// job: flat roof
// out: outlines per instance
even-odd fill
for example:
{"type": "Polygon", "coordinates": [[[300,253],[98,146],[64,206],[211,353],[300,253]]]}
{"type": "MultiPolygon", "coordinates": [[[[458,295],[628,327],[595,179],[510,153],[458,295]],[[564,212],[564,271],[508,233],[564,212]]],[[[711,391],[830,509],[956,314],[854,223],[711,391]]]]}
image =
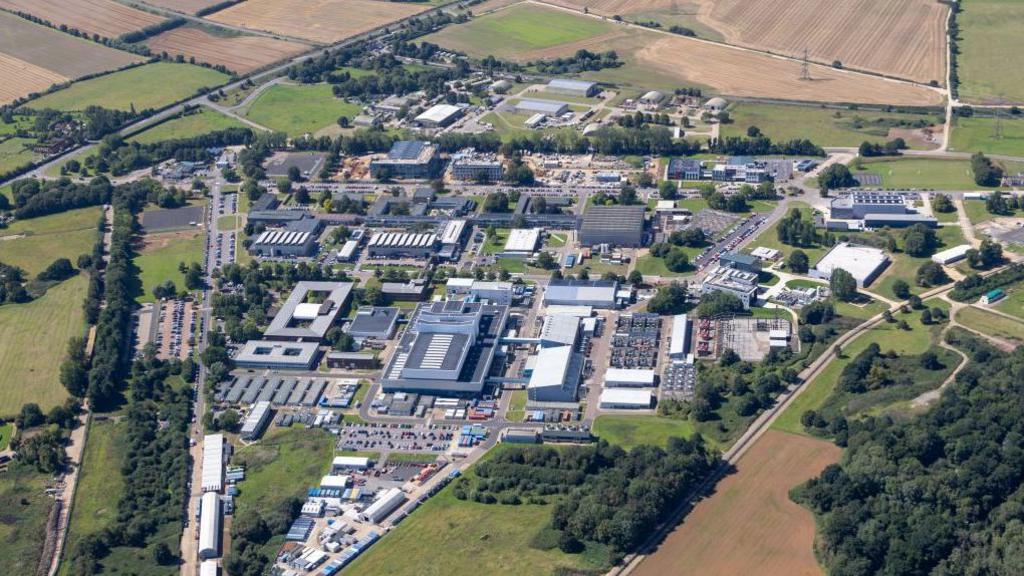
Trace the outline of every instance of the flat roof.
{"type": "Polygon", "coordinates": [[[457,106],[446,104],[438,104],[425,111],[416,117],[414,121],[421,122],[426,121],[436,123],[442,123],[461,113],[463,109],[457,106]]]}
{"type": "Polygon", "coordinates": [[[560,346],[548,348],[542,348],[536,356],[537,360],[526,388],[531,389],[549,387],[561,387],[569,370],[572,353],[572,346],[560,346]]]}
{"type": "Polygon", "coordinates": [[[605,382],[620,382],[638,385],[654,386],[655,373],[654,370],[646,369],[636,369],[608,368],[605,374],[605,382]]]}
{"type": "Polygon", "coordinates": [[[333,324],[340,310],[349,298],[353,286],[352,282],[318,282],[304,281],[297,284],[263,335],[270,338],[322,339],[333,324]],[[300,325],[294,325],[295,315],[300,305],[305,303],[310,292],[327,292],[328,294],[323,302],[317,303],[320,308],[316,317],[300,325]],[[328,300],[331,304],[325,307],[328,300]]]}
{"type": "Polygon", "coordinates": [[[536,248],[539,242],[541,232],[541,228],[532,228],[528,229],[511,229],[504,247],[504,251],[509,252],[533,252],[536,248]]]}
{"type": "Polygon", "coordinates": [[[614,304],[618,285],[617,282],[600,280],[592,281],[566,280],[552,280],[545,290],[544,301],[577,302],[598,302],[614,304]]]}
{"type": "Polygon", "coordinates": [[[652,393],[648,390],[624,388],[604,388],[600,396],[599,404],[630,405],[640,407],[649,407],[652,402],[652,393]]]}
{"type": "Polygon", "coordinates": [[[580,320],[578,316],[557,314],[545,317],[540,336],[542,340],[571,346],[575,344],[579,330],[580,320]]]}
{"type": "Polygon", "coordinates": [[[644,213],[645,207],[641,205],[624,205],[598,206],[590,205],[583,216],[581,230],[602,231],[629,231],[634,232],[638,230],[642,231],[644,224],[644,213]]]}
{"type": "Polygon", "coordinates": [[[283,366],[292,366],[298,364],[310,365],[318,352],[318,342],[286,342],[263,340],[249,340],[243,345],[242,349],[235,358],[235,362],[240,365],[262,364],[266,365],[279,364],[283,366]]]}
{"type": "Polygon", "coordinates": [[[390,332],[397,320],[400,310],[396,307],[361,307],[356,313],[349,326],[349,333],[354,335],[371,334],[385,334],[390,332]]]}
{"type": "Polygon", "coordinates": [[[876,248],[843,242],[836,245],[815,265],[815,270],[831,275],[834,269],[842,269],[847,271],[861,284],[889,260],[884,251],[876,248]]]}
{"type": "Polygon", "coordinates": [[[960,259],[966,257],[967,252],[971,250],[972,246],[969,244],[963,244],[936,253],[932,255],[931,259],[936,262],[945,261],[952,259],[960,259]]]}
{"type": "Polygon", "coordinates": [[[524,99],[515,104],[516,109],[521,110],[554,115],[561,114],[570,106],[564,102],[543,100],[524,99]]]}

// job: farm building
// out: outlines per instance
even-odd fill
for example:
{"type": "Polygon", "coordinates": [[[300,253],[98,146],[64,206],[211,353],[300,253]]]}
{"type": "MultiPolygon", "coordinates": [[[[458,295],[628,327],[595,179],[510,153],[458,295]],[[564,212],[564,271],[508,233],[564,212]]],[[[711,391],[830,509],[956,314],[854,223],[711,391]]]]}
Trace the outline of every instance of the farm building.
{"type": "Polygon", "coordinates": [[[720,266],[710,272],[701,285],[701,295],[717,292],[723,292],[731,294],[740,299],[745,309],[749,309],[756,301],[758,288],[758,274],[720,266]]]}
{"type": "Polygon", "coordinates": [[[396,178],[423,179],[435,177],[439,171],[441,163],[437,147],[429,142],[421,141],[397,141],[392,147],[385,158],[371,161],[370,166],[371,177],[377,178],[388,176],[396,178]]]}
{"type": "Polygon", "coordinates": [[[376,524],[383,520],[397,508],[406,501],[406,495],[398,488],[391,488],[383,493],[369,506],[362,512],[361,516],[364,521],[376,524]]]}
{"type": "Polygon", "coordinates": [[[576,400],[578,387],[583,366],[583,359],[581,355],[574,353],[572,346],[560,346],[540,349],[536,356],[537,360],[527,386],[528,400],[536,402],[572,402],[576,400]]]}
{"type": "Polygon", "coordinates": [[[219,557],[220,553],[220,546],[222,515],[220,496],[215,492],[207,492],[201,497],[198,557],[203,560],[219,557]]]}
{"type": "Polygon", "coordinates": [[[813,277],[830,280],[834,269],[844,269],[854,277],[858,286],[862,288],[869,285],[884,269],[891,262],[885,252],[880,249],[843,242],[833,247],[816,265],[809,273],[813,277]]]}
{"type": "Polygon", "coordinates": [[[609,368],[606,372],[604,386],[607,388],[649,388],[655,386],[655,374],[654,370],[646,369],[637,369],[609,368]]]}
{"type": "Polygon", "coordinates": [[[488,85],[488,90],[496,94],[503,94],[508,92],[513,86],[511,82],[507,80],[498,80],[488,85]]]}
{"type": "Polygon", "coordinates": [[[579,280],[564,279],[560,280],[552,280],[544,290],[544,306],[554,305],[587,306],[598,308],[616,308],[616,293],[618,286],[618,282],[611,280],[579,280]]]}
{"type": "Polygon", "coordinates": [[[650,409],[653,402],[653,395],[649,390],[637,389],[609,388],[602,391],[600,395],[599,404],[600,408],[606,410],[629,409],[650,409]]]}
{"type": "Polygon", "coordinates": [[[931,260],[936,263],[943,265],[951,264],[966,258],[967,252],[971,250],[972,246],[968,244],[964,244],[950,248],[934,254],[931,256],[931,260]]]}
{"type": "Polygon", "coordinates": [[[347,305],[353,286],[352,282],[330,282],[302,281],[296,285],[264,333],[264,337],[268,340],[319,342],[333,325],[339,313],[347,305]]]}
{"type": "Polygon", "coordinates": [[[665,94],[657,90],[653,90],[647,92],[640,97],[640,102],[647,105],[659,105],[666,100],[665,94]]]}
{"type": "Polygon", "coordinates": [[[643,244],[644,230],[644,206],[640,205],[592,206],[588,207],[582,218],[579,234],[580,244],[584,246],[592,246],[600,244],[607,244],[617,246],[639,247],[643,244]]]}
{"type": "Polygon", "coordinates": [[[570,107],[567,103],[563,102],[544,100],[524,99],[515,104],[516,113],[541,114],[551,116],[560,116],[570,111],[570,107]]]}
{"type": "Polygon", "coordinates": [[[728,107],[728,102],[724,98],[718,97],[713,97],[704,103],[703,108],[710,113],[715,114],[722,112],[728,107]]]}
{"type": "Polygon", "coordinates": [[[414,120],[414,124],[427,128],[440,128],[448,126],[453,123],[463,115],[465,109],[463,107],[446,104],[439,104],[430,108],[417,116],[414,120]]]}
{"type": "Polygon", "coordinates": [[[254,404],[252,408],[247,415],[240,430],[240,435],[242,439],[249,441],[257,439],[262,433],[270,419],[271,413],[271,403],[268,401],[261,401],[254,404]]]}
{"type": "Polygon", "coordinates": [[[318,342],[284,342],[265,340],[250,340],[244,344],[241,350],[233,360],[239,368],[256,369],[309,370],[314,367],[319,357],[318,342]]]}
{"type": "Polygon", "coordinates": [[[589,97],[595,95],[598,91],[598,87],[596,83],[587,81],[568,79],[552,79],[547,85],[545,91],[558,94],[569,95],[579,97],[589,97]]]}
{"type": "Polygon", "coordinates": [[[347,328],[348,334],[354,338],[371,338],[383,340],[389,339],[394,335],[400,311],[398,307],[360,307],[347,328]]]}

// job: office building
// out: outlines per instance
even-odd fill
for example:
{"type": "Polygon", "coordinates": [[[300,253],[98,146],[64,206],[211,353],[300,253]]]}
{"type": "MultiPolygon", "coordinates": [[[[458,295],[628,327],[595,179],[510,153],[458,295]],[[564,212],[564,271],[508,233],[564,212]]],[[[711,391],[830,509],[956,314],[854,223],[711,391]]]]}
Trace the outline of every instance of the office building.
{"type": "Polygon", "coordinates": [[[244,344],[241,350],[234,359],[234,364],[240,368],[255,369],[301,370],[310,370],[315,366],[319,357],[318,342],[288,342],[264,340],[250,340],[244,344]]]}
{"type": "Polygon", "coordinates": [[[756,302],[758,286],[758,274],[719,266],[711,271],[701,285],[701,295],[716,292],[725,292],[733,295],[740,299],[745,309],[749,309],[756,302]]]}
{"type": "Polygon", "coordinates": [[[393,146],[385,158],[371,161],[370,166],[371,177],[380,179],[383,175],[394,178],[419,179],[426,179],[435,177],[439,172],[441,165],[437,147],[429,142],[421,141],[398,141],[393,146]]]}
{"type": "Polygon", "coordinates": [[[756,274],[760,273],[761,269],[761,263],[759,258],[755,256],[733,251],[722,253],[719,259],[719,265],[724,267],[756,274]]]}
{"type": "Polygon", "coordinates": [[[864,191],[850,193],[834,199],[830,202],[830,215],[832,219],[864,219],[867,215],[890,214],[906,214],[911,212],[908,208],[904,197],[901,193],[889,192],[864,191]]]}
{"type": "Polygon", "coordinates": [[[270,420],[272,413],[270,401],[259,401],[252,406],[244,421],[240,430],[240,436],[243,440],[250,441],[258,439],[265,429],[270,420]]]}
{"type": "Polygon", "coordinates": [[[451,157],[450,166],[451,177],[456,180],[467,181],[499,182],[503,176],[503,165],[496,155],[479,153],[472,149],[467,149],[458,152],[451,157]]]}
{"type": "Polygon", "coordinates": [[[249,247],[250,253],[255,256],[266,257],[305,257],[313,255],[317,248],[317,240],[324,224],[318,218],[303,218],[287,222],[283,227],[269,229],[259,234],[249,247]]]}
{"type": "Polygon", "coordinates": [[[317,342],[322,340],[328,331],[334,324],[340,311],[347,305],[353,286],[351,282],[300,281],[294,288],[271,322],[264,334],[264,339],[271,340],[317,342]]]}
{"type": "Polygon", "coordinates": [[[394,335],[400,313],[400,309],[396,307],[360,307],[347,328],[347,333],[354,338],[370,338],[382,340],[390,339],[394,335]]]}
{"type": "Polygon", "coordinates": [[[358,370],[369,370],[377,368],[379,364],[378,360],[375,354],[371,352],[351,352],[331,351],[326,354],[326,363],[329,368],[337,369],[358,370]]]}
{"type": "Polygon", "coordinates": [[[502,252],[502,256],[509,257],[530,257],[536,250],[540,243],[542,228],[531,228],[529,229],[513,229],[509,231],[509,234],[502,252]]]}

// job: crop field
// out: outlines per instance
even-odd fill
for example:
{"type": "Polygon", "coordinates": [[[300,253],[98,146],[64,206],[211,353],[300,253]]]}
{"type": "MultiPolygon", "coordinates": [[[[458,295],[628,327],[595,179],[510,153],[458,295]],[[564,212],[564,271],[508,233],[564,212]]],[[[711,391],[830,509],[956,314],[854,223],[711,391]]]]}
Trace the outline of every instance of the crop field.
{"type": "Polygon", "coordinates": [[[149,143],[167,140],[192,137],[229,128],[246,127],[242,122],[208,108],[203,108],[198,112],[170,120],[148,129],[130,138],[129,140],[144,143],[149,143]]]}
{"type": "Polygon", "coordinates": [[[244,74],[301,53],[309,49],[306,45],[260,36],[234,35],[230,36],[222,36],[211,34],[199,28],[181,27],[161,33],[145,41],[146,46],[156,54],[164,52],[173,55],[182,55],[187,59],[194,58],[198,62],[221,65],[234,72],[244,74]]]}
{"type": "Polygon", "coordinates": [[[176,11],[187,14],[194,14],[198,11],[220,3],[223,0],[147,0],[148,4],[176,11]]]}
{"type": "Polygon", "coordinates": [[[123,35],[165,21],[161,16],[133,8],[112,0],[0,0],[0,8],[31,14],[55,25],[77,29],[90,35],[97,34],[103,37],[115,39],[123,35]]]}
{"type": "Polygon", "coordinates": [[[954,117],[950,143],[950,150],[973,153],[981,151],[990,154],[999,154],[1015,156],[1024,156],[1024,120],[1003,118],[1001,122],[1002,126],[1002,136],[997,138],[995,134],[997,120],[993,118],[975,117],[954,117]]]}
{"type": "Polygon", "coordinates": [[[391,2],[380,0],[308,0],[299,4],[291,0],[247,0],[206,17],[210,20],[233,26],[266,31],[325,44],[333,43],[374,29],[419,13],[430,7],[425,3],[391,2]]]}
{"type": "Polygon", "coordinates": [[[83,335],[84,323],[82,308],[88,282],[86,276],[81,274],[49,289],[44,296],[27,303],[0,307],[0,342],[5,343],[0,349],[0,364],[5,368],[0,374],[0,414],[7,416],[15,414],[25,402],[36,402],[45,411],[63,402],[68,394],[59,381],[59,366],[64,358],[69,337],[83,335]]]}
{"type": "Polygon", "coordinates": [[[292,136],[300,136],[305,133],[315,133],[320,130],[334,125],[340,116],[354,117],[360,113],[359,106],[334,97],[331,86],[326,84],[306,85],[296,85],[278,84],[268,89],[258,96],[250,105],[243,115],[250,120],[277,131],[284,132],[292,136]]]}
{"type": "Polygon", "coordinates": [[[185,289],[184,276],[179,269],[179,263],[184,262],[187,266],[193,262],[202,263],[202,259],[205,236],[203,232],[195,229],[186,231],[151,234],[145,236],[146,245],[134,261],[138,267],[143,292],[136,298],[140,302],[154,302],[154,297],[152,291],[154,287],[168,280],[172,280],[179,291],[185,289]]]}
{"type": "Polygon", "coordinates": [[[223,84],[230,78],[226,75],[210,69],[192,65],[164,62],[157,62],[80,82],[31,102],[29,106],[36,109],[49,108],[64,110],[81,110],[91,105],[99,105],[109,109],[128,110],[134,107],[136,111],[161,108],[194,95],[199,89],[213,87],[223,84]]]}
{"type": "Polygon", "coordinates": [[[675,89],[682,85],[696,86],[727,95],[794,100],[925,106],[942,103],[943,95],[936,90],[847,72],[824,66],[811,65],[811,81],[800,81],[800,64],[789,60],[643,28],[599,22],[600,28],[594,29],[593,18],[559,9],[520,4],[475,18],[464,24],[450,26],[423,39],[480,58],[490,55],[522,62],[539,59],[570,56],[580,49],[595,51],[615,50],[625,64],[621,67],[583,73],[585,79],[643,88],[675,89]],[[566,35],[566,18],[577,21],[572,30],[575,40],[552,44],[545,39],[566,35]],[[530,30],[524,31],[522,27],[526,12],[544,15],[530,30]],[[590,35],[578,38],[587,29],[590,35]]]}
{"type": "Polygon", "coordinates": [[[1010,101],[1018,103],[1024,102],[1024,69],[1009,62],[1006,55],[1019,54],[1024,50],[1024,37],[1020,32],[1024,22],[1024,13],[1019,2],[1012,0],[967,0],[961,3],[957,21],[960,31],[959,53],[957,60],[960,84],[958,92],[961,99],[972,103],[989,104],[1010,101]]]}
{"type": "Polygon", "coordinates": [[[64,83],[68,79],[56,73],[0,52],[0,81],[4,81],[0,89],[0,104],[6,104],[20,98],[44,91],[54,84],[64,83]]]}
{"type": "MultiPolygon", "coordinates": [[[[872,110],[844,110],[807,106],[794,106],[740,102],[729,107],[730,123],[721,126],[722,136],[745,136],[748,127],[755,126],[766,136],[777,142],[806,137],[819,146],[830,147],[857,147],[864,141],[883,143],[898,135],[889,127],[901,123],[941,124],[942,120],[938,115],[890,113],[872,110]]],[[[913,148],[931,148],[936,146],[924,146],[912,140],[906,141],[913,148]]]]}
{"type": "Polygon", "coordinates": [[[33,276],[47,267],[50,263],[59,258],[67,258],[74,263],[80,254],[90,253],[97,236],[96,227],[101,214],[99,208],[84,208],[15,222],[5,229],[0,230],[0,261],[20,267],[33,276]]]}
{"type": "Polygon", "coordinates": [[[841,450],[831,442],[769,430],[737,463],[736,472],[720,481],[710,497],[698,503],[686,518],[633,573],[640,576],[700,574],[710,576],[740,574],[804,575],[821,573],[813,552],[815,524],[812,513],[791,501],[788,494],[791,489],[811,478],[839,459],[841,450]]]}

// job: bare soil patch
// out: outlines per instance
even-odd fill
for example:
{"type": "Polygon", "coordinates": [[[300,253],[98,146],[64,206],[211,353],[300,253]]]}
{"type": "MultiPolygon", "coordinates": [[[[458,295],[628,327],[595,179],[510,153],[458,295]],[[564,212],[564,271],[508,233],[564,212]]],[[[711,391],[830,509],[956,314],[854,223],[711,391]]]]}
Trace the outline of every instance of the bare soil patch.
{"type": "Polygon", "coordinates": [[[307,0],[300,4],[290,0],[248,0],[206,17],[210,20],[234,26],[266,31],[327,44],[342,40],[424,11],[431,7],[426,4],[369,0],[307,0]]]}
{"type": "Polygon", "coordinates": [[[163,21],[164,17],[136,9],[112,0],[0,0],[0,8],[27,13],[48,21],[57,26],[61,25],[110,38],[116,38],[122,35],[163,21]]]}
{"type": "Polygon", "coordinates": [[[235,72],[243,74],[306,51],[310,48],[302,44],[258,36],[216,36],[197,28],[180,27],[160,34],[147,40],[146,45],[155,53],[167,52],[172,55],[182,54],[186,59],[194,57],[196,61],[217,65],[222,65],[235,72]]]}
{"type": "Polygon", "coordinates": [[[770,430],[737,463],[737,472],[719,482],[714,494],[697,505],[680,526],[674,530],[654,553],[644,560],[634,572],[634,576],[659,576],[700,574],[706,576],[748,574],[789,576],[820,575],[822,571],[813,554],[815,524],[811,512],[789,500],[789,490],[821,472],[827,465],[837,461],[842,451],[832,443],[818,439],[770,430]]]}

